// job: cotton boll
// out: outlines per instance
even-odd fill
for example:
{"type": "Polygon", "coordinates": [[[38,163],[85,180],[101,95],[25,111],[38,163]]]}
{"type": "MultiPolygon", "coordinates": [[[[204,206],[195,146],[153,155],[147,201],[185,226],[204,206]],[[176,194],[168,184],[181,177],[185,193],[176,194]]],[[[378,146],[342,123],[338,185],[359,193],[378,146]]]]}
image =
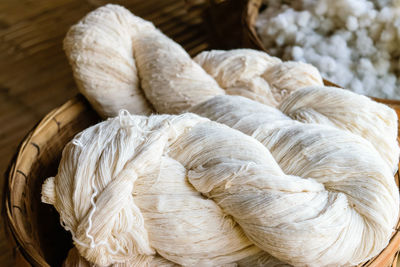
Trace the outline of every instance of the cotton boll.
{"type": "Polygon", "coordinates": [[[372,22],[377,16],[378,12],[374,9],[370,9],[367,11],[367,15],[370,21],[372,22]]]}
{"type": "Polygon", "coordinates": [[[353,76],[352,70],[345,65],[341,65],[340,67],[336,68],[336,69],[335,73],[331,74],[332,75],[325,78],[330,79],[332,78],[332,81],[340,85],[346,85],[350,84],[353,79],[354,74],[353,76]]]}
{"type": "Polygon", "coordinates": [[[361,58],[360,63],[359,61],[359,66],[357,70],[357,72],[361,75],[373,72],[375,72],[374,67],[369,59],[365,58],[361,58]]]}
{"type": "Polygon", "coordinates": [[[347,46],[346,42],[342,35],[338,34],[336,34],[329,38],[330,47],[331,45],[332,49],[330,55],[330,56],[334,56],[342,62],[347,60],[350,59],[351,53],[347,46]]]}
{"type": "Polygon", "coordinates": [[[309,36],[307,36],[304,32],[300,31],[296,34],[295,39],[295,43],[301,46],[305,46],[307,44],[309,36]]]}
{"type": "Polygon", "coordinates": [[[396,77],[393,75],[391,74],[386,76],[382,79],[382,83],[380,91],[388,96],[395,94],[397,93],[395,92],[396,88],[395,85],[396,81],[396,77]]]}
{"type": "Polygon", "coordinates": [[[335,60],[331,57],[327,56],[323,56],[321,59],[321,68],[324,72],[329,73],[334,72],[336,69],[336,64],[335,60]]]}
{"type": "Polygon", "coordinates": [[[308,27],[315,30],[319,29],[321,25],[321,22],[314,16],[312,16],[309,21],[308,27]]]}
{"type": "Polygon", "coordinates": [[[349,31],[353,31],[357,30],[358,26],[358,22],[356,17],[352,16],[349,16],[346,22],[346,26],[349,31]]]}
{"type": "Polygon", "coordinates": [[[279,14],[274,20],[276,24],[279,28],[286,28],[289,24],[288,19],[287,21],[287,17],[282,14],[279,14]]]}
{"type": "Polygon", "coordinates": [[[292,58],[297,61],[301,61],[303,58],[304,53],[302,48],[298,46],[294,46],[292,49],[292,58]]]}
{"type": "Polygon", "coordinates": [[[267,28],[266,28],[265,32],[267,35],[274,36],[277,32],[278,34],[278,27],[269,27],[267,28]]]}
{"type": "Polygon", "coordinates": [[[278,46],[282,46],[285,42],[285,36],[284,34],[280,34],[276,37],[275,41],[278,46]]]}
{"type": "Polygon", "coordinates": [[[363,56],[373,55],[373,54],[375,51],[372,39],[369,37],[368,36],[365,30],[362,30],[356,33],[357,36],[356,45],[356,47],[357,51],[363,56]]]}
{"type": "Polygon", "coordinates": [[[363,94],[363,83],[358,79],[353,79],[350,84],[350,87],[354,90],[352,91],[359,94],[363,94]]]}
{"type": "Polygon", "coordinates": [[[363,28],[367,28],[368,27],[373,23],[377,13],[376,11],[372,9],[373,10],[369,10],[363,14],[363,15],[359,17],[359,27],[363,28]]]}
{"type": "Polygon", "coordinates": [[[353,33],[348,31],[342,30],[338,30],[335,32],[335,36],[336,35],[340,36],[343,40],[347,42],[351,40],[353,36],[353,33]]]}
{"type": "Polygon", "coordinates": [[[389,7],[384,7],[379,13],[377,17],[377,20],[381,22],[391,21],[390,20],[392,19],[393,15],[393,13],[389,7]]]}
{"type": "Polygon", "coordinates": [[[364,88],[367,94],[370,95],[375,91],[376,87],[377,78],[375,76],[371,75],[365,75],[363,78],[363,80],[364,88]]]}
{"type": "MultiPolygon", "coordinates": [[[[400,69],[397,59],[400,54],[400,1],[390,0],[339,0],[335,1],[323,0],[317,1],[313,0],[291,1],[282,0],[278,1],[266,1],[270,4],[260,15],[258,21],[265,24],[258,23],[256,28],[265,29],[259,33],[267,49],[274,55],[289,60],[300,60],[313,64],[320,69],[323,77],[351,90],[376,96],[396,98],[399,90],[389,90],[390,83],[380,86],[391,94],[378,90],[376,84],[370,85],[371,81],[377,83],[389,75],[397,76],[400,69]],[[359,82],[368,83],[360,87],[359,82]],[[374,78],[365,78],[365,76],[374,76],[374,78]]],[[[400,88],[400,81],[396,80],[393,87],[400,88]]]]}
{"type": "Polygon", "coordinates": [[[310,19],[311,15],[309,12],[305,11],[300,11],[302,12],[298,12],[297,15],[296,23],[301,27],[307,27],[307,25],[310,19]]]}
{"type": "Polygon", "coordinates": [[[316,14],[320,16],[324,15],[328,10],[329,9],[328,4],[328,2],[324,1],[318,1],[317,5],[316,5],[314,10],[315,14],[316,14]]]}

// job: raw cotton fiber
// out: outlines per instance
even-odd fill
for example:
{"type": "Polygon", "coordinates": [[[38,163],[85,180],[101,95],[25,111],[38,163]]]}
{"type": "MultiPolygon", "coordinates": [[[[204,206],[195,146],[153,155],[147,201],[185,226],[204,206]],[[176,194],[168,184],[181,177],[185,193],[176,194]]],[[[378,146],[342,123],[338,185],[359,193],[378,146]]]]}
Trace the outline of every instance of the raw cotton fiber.
{"type": "Polygon", "coordinates": [[[133,265],[176,264],[186,266],[276,266],[283,264],[298,266],[349,266],[363,262],[377,255],[388,243],[397,219],[399,206],[398,189],[392,177],[399,160],[399,148],[397,144],[397,115],[392,109],[355,93],[322,85],[322,78],[316,68],[304,63],[284,62],[265,53],[246,49],[202,52],[193,61],[181,47],[145,21],[119,6],[107,5],[90,13],[68,33],[64,45],[80,89],[102,116],[111,118],[80,133],[65,148],[57,175],[43,183],[42,200],[54,206],[59,213],[65,229],[71,232],[77,251],[72,250],[67,262],[89,262],[100,265],[120,264],[133,265]],[[108,45],[121,55],[111,62],[97,62],[94,58],[106,58],[108,45]],[[108,31],[117,40],[111,44],[108,40],[108,31]],[[129,75],[126,61],[135,64],[129,75]],[[121,72],[126,76],[137,75],[121,82],[121,72]],[[147,116],[131,115],[125,111],[118,111],[125,107],[129,112],[147,116]],[[156,112],[180,115],[147,115],[156,112]],[[129,30],[129,39],[124,35],[129,30]]]}
{"type": "Polygon", "coordinates": [[[398,1],[384,0],[340,0],[336,1],[324,0],[310,0],[290,1],[263,0],[268,7],[260,13],[256,23],[256,29],[264,45],[272,55],[288,60],[302,61],[312,64],[320,70],[324,78],[360,94],[383,98],[400,99],[399,61],[400,23],[400,6],[398,1]]]}
{"type": "MultiPolygon", "coordinates": [[[[148,117],[134,116],[125,113],[89,128],[81,133],[65,147],[57,176],[46,180],[43,186],[43,200],[56,208],[66,229],[70,231],[79,253],[88,260],[102,266],[134,259],[143,260],[143,256],[152,257],[156,252],[167,260],[186,266],[217,266],[260,257],[260,249],[285,262],[298,266],[350,265],[358,263],[374,255],[386,246],[397,218],[398,206],[398,193],[390,171],[369,142],[362,138],[333,128],[316,124],[312,125],[293,121],[276,110],[265,125],[249,113],[247,123],[238,127],[241,131],[252,134],[254,138],[228,127],[191,114],[177,116],[161,115],[148,117]],[[284,127],[280,121],[287,121],[284,127]]],[[[224,114],[222,119],[226,124],[237,123],[246,112],[245,108],[224,114]]],[[[218,106],[211,103],[224,98],[251,101],[237,96],[220,96],[212,99],[206,110],[214,107],[216,121],[219,114],[218,106]]],[[[270,257],[266,253],[262,257],[267,267],[270,257]]],[[[227,105],[236,103],[223,100],[227,105]]],[[[202,113],[202,108],[198,107],[197,113],[202,113]]]]}

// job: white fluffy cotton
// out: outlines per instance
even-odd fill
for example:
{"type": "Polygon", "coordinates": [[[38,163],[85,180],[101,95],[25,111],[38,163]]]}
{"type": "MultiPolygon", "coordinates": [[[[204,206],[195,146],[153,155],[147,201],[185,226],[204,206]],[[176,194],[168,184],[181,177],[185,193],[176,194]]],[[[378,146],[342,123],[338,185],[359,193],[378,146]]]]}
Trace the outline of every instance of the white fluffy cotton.
{"type": "Polygon", "coordinates": [[[399,46],[400,34],[400,6],[396,1],[380,0],[345,0],[331,1],[327,0],[277,1],[263,0],[267,7],[260,15],[256,24],[258,32],[265,46],[273,56],[310,63],[317,67],[325,78],[357,93],[376,97],[400,99],[400,82],[397,78],[400,66],[400,50],[399,46]]]}

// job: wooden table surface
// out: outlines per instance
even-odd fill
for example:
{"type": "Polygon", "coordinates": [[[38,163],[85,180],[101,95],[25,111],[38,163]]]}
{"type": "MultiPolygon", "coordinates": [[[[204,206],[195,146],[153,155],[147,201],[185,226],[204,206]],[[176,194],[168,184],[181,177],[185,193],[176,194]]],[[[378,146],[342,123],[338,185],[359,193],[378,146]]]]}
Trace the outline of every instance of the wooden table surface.
{"type": "MultiPolygon", "coordinates": [[[[210,35],[219,35],[207,20],[201,20],[198,8],[188,12],[184,0],[126,0],[114,1],[92,0],[0,0],[0,172],[3,177],[10,162],[24,136],[52,109],[62,104],[75,95],[77,91],[69,65],[62,49],[62,41],[69,27],[90,11],[109,2],[122,4],[136,14],[152,21],[168,35],[180,43],[193,55],[207,48],[220,47],[210,35]]],[[[0,266],[14,266],[13,253],[5,234],[3,217],[0,221],[0,266]]],[[[240,30],[238,17],[231,16],[223,20],[225,25],[232,22],[237,26],[234,31],[230,28],[230,33],[236,33],[240,30]]],[[[224,38],[225,47],[238,47],[240,42],[237,38],[224,38]]],[[[4,178],[0,184],[0,197],[4,189],[4,178]]],[[[186,0],[191,3],[201,2],[201,0],[186,0]]],[[[222,29],[219,33],[226,32],[222,29]]]]}

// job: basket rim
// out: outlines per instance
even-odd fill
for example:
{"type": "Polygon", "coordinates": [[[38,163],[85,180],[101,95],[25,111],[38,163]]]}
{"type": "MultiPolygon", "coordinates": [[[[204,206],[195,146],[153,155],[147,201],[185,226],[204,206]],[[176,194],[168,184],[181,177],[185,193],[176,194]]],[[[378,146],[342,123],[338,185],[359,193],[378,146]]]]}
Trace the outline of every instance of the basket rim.
{"type": "MultiPolygon", "coordinates": [[[[26,241],[23,236],[24,230],[18,222],[23,217],[22,209],[12,198],[11,193],[16,183],[20,186],[26,186],[26,184],[22,185],[18,178],[21,177],[26,181],[28,172],[40,153],[40,144],[56,135],[60,126],[60,122],[55,117],[62,115],[63,112],[70,111],[74,114],[78,114],[84,110],[89,108],[87,103],[84,99],[82,95],[79,94],[74,97],[63,104],[53,109],[46,115],[30,130],[21,143],[20,143],[5,175],[6,181],[5,180],[3,203],[3,215],[6,230],[12,238],[12,242],[17,246],[15,247],[29,263],[35,266],[50,266],[34,246],[34,245],[26,241]],[[40,135],[45,131],[44,138],[40,135]],[[32,154],[37,155],[32,158],[32,154]],[[49,127],[45,129],[44,126],[49,127]]],[[[64,116],[64,124],[68,123],[72,120],[64,116]]]]}
{"type": "MultiPolygon", "coordinates": [[[[24,170],[30,167],[38,158],[26,155],[34,151],[39,155],[37,142],[42,143],[56,135],[60,126],[56,118],[66,111],[72,111],[75,115],[88,109],[92,109],[82,95],[78,94],[67,102],[49,112],[26,136],[20,144],[13,158],[6,174],[6,184],[4,188],[5,192],[3,202],[3,213],[5,225],[16,248],[29,263],[35,266],[50,266],[44,258],[33,245],[26,242],[23,237],[24,230],[21,225],[16,222],[21,219],[15,210],[20,211],[20,208],[16,205],[11,198],[11,194],[14,185],[18,177],[24,176],[24,170]],[[50,130],[47,129],[45,139],[37,137],[44,132],[44,126],[50,126],[50,130]]],[[[379,267],[384,262],[390,263],[391,260],[396,258],[400,244],[400,218],[399,218],[393,235],[387,247],[382,250],[380,254],[359,266],[379,267]],[[396,250],[395,254],[392,253],[396,250]]],[[[397,112],[400,113],[400,101],[395,100],[377,99],[373,99],[393,107],[397,107],[397,112]]],[[[75,116],[63,117],[65,124],[72,121],[75,116]]],[[[395,176],[397,185],[399,185],[399,170],[395,176]]],[[[397,139],[400,141],[400,137],[397,139]]]]}

